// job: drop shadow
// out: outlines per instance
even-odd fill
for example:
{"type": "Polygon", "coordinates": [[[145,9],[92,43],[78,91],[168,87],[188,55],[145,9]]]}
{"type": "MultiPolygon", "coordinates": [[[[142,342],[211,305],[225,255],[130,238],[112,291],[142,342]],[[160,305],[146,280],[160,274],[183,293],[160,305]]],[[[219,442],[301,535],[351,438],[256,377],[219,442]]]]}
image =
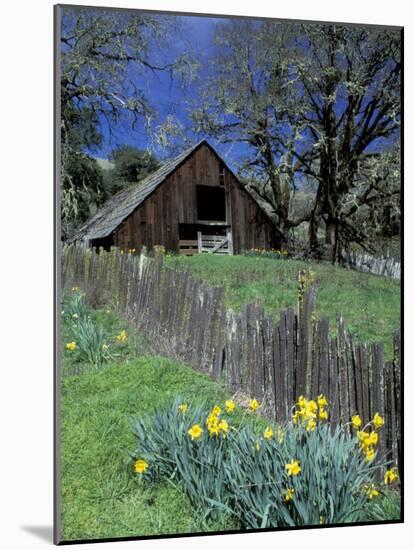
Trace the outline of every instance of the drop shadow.
{"type": "Polygon", "coordinates": [[[30,525],[32,526],[25,525],[21,525],[21,529],[35,536],[40,539],[53,544],[53,526],[44,526],[30,525]]]}

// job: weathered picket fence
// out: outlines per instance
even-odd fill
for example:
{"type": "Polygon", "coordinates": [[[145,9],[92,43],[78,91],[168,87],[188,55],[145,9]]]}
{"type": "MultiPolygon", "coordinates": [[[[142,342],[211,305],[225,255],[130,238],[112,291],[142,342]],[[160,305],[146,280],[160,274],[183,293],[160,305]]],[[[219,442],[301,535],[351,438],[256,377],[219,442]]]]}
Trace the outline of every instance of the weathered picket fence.
{"type": "Polygon", "coordinates": [[[360,271],[396,279],[401,279],[401,264],[392,258],[390,257],[377,257],[366,254],[360,254],[356,252],[352,252],[341,251],[341,263],[354,269],[360,271]]]}
{"type": "Polygon", "coordinates": [[[111,302],[120,314],[135,323],[159,351],[171,357],[179,358],[227,385],[230,391],[256,397],[262,404],[264,412],[280,423],[290,418],[292,407],[299,395],[316,396],[322,392],[330,402],[330,417],[333,424],[349,422],[352,414],[359,413],[365,425],[377,411],[385,418],[384,437],[380,438],[379,451],[398,463],[400,456],[400,411],[401,405],[400,338],[399,331],[394,335],[394,359],[384,362],[383,343],[369,344],[356,343],[351,334],[347,333],[343,318],[339,315],[333,336],[327,317],[317,319],[314,311],[315,289],[312,284],[304,293],[297,311],[290,309],[281,311],[278,319],[266,314],[259,303],[248,304],[240,314],[225,308],[225,292],[223,288],[211,288],[188,272],[165,267],[161,254],[152,259],[122,254],[116,249],[98,254],[90,249],[71,246],[64,248],[62,256],[62,287],[79,286],[92,299],[107,303],[111,302]]]}

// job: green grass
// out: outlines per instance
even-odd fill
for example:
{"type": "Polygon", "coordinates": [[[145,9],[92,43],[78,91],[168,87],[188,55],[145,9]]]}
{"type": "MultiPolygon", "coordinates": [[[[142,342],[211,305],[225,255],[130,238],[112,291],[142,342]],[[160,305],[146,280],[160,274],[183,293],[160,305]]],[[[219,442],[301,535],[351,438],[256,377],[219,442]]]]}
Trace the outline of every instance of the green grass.
{"type": "Polygon", "coordinates": [[[125,363],[111,363],[102,369],[64,377],[62,387],[61,437],[62,509],[63,540],[69,540],[195,532],[230,529],[233,525],[203,524],[181,489],[168,484],[155,484],[144,487],[132,470],[128,455],[136,446],[130,423],[131,418],[153,411],[171,402],[178,394],[194,405],[201,400],[221,404],[226,396],[220,387],[205,376],[177,362],[156,356],[142,356],[125,363]]]}
{"type": "Polygon", "coordinates": [[[368,508],[362,516],[360,521],[373,521],[377,522],[391,520],[401,520],[401,495],[399,490],[390,488],[381,492],[379,498],[373,499],[368,508]]]}
{"type": "Polygon", "coordinates": [[[334,266],[328,263],[314,263],[290,260],[279,260],[259,257],[204,255],[199,254],[191,257],[169,255],[166,259],[167,265],[184,269],[188,268],[209,284],[226,287],[226,299],[228,307],[239,311],[245,304],[257,299],[264,305],[266,311],[277,315],[281,309],[296,306],[297,296],[297,277],[299,269],[310,268],[315,272],[317,289],[316,312],[318,316],[327,315],[335,325],[336,314],[341,313],[345,320],[348,331],[352,333],[359,342],[384,342],[386,358],[392,358],[392,336],[400,321],[400,282],[398,281],[334,266]]]}
{"type": "MultiPolygon", "coordinates": [[[[129,326],[110,311],[89,309],[90,318],[104,329],[110,341],[122,329],[127,329],[128,341],[120,349],[116,348],[113,359],[99,368],[81,362],[76,354],[62,347],[61,424],[61,481],[62,537],[64,541],[178,533],[193,533],[212,530],[219,531],[238,528],[226,517],[218,522],[205,523],[191,505],[182,487],[166,482],[143,484],[133,470],[129,453],[136,449],[136,441],[131,429],[133,419],[171,404],[178,395],[194,406],[202,403],[223,404],[228,395],[221,386],[202,374],[179,362],[153,355],[147,342],[129,326]]],[[[398,502],[396,498],[379,503],[372,511],[373,518],[397,515],[398,502]]],[[[254,423],[259,433],[265,428],[266,420],[257,415],[251,415],[247,421],[254,423]]],[[[244,411],[240,409],[232,416],[234,426],[246,420],[244,411]]],[[[62,337],[65,344],[68,330],[68,319],[63,323],[62,337]]]]}

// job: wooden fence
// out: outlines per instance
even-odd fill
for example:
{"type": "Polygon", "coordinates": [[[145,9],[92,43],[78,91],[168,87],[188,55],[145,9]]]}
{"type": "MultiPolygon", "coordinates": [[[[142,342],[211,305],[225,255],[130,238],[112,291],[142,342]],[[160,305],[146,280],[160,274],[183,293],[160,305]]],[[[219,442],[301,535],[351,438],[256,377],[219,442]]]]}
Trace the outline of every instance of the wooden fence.
{"type": "Polygon", "coordinates": [[[297,311],[290,309],[282,311],[277,319],[264,313],[263,306],[258,303],[248,304],[241,313],[237,313],[224,308],[224,288],[210,288],[188,272],[164,267],[161,254],[152,259],[122,254],[116,249],[98,254],[90,249],[71,246],[64,248],[62,256],[62,287],[80,286],[91,299],[113,304],[119,313],[134,323],[159,351],[175,358],[179,358],[227,385],[230,391],[256,397],[262,404],[264,412],[278,422],[283,422],[290,418],[292,407],[300,394],[314,397],[321,393],[327,396],[330,406],[330,418],[333,423],[348,423],[352,415],[359,412],[365,425],[377,411],[385,418],[384,437],[380,438],[379,453],[386,454],[398,464],[400,459],[400,427],[401,387],[400,364],[400,333],[396,332],[394,338],[394,358],[390,361],[384,361],[383,343],[370,344],[356,343],[352,335],[347,333],[343,318],[339,316],[333,332],[327,317],[317,319],[314,311],[315,289],[312,285],[304,292],[297,311]]]}
{"type": "Polygon", "coordinates": [[[354,252],[348,252],[342,251],[340,260],[342,264],[350,267],[353,269],[395,279],[400,279],[401,275],[401,264],[390,257],[377,257],[366,254],[361,254],[354,252]]]}

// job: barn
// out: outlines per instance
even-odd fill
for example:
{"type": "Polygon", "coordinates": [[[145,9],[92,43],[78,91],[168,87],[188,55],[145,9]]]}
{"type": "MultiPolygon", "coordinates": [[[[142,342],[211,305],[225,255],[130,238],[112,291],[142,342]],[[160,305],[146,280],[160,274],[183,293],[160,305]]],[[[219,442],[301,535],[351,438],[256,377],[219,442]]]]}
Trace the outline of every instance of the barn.
{"type": "Polygon", "coordinates": [[[155,245],[163,245],[166,250],[188,255],[203,252],[234,254],[253,248],[279,248],[280,237],[277,229],[268,216],[208,142],[203,140],[164,164],[159,169],[142,180],[122,190],[108,200],[79,230],[72,240],[88,246],[108,249],[113,245],[125,250],[134,249],[138,251],[145,245],[149,250],[155,245]]]}

